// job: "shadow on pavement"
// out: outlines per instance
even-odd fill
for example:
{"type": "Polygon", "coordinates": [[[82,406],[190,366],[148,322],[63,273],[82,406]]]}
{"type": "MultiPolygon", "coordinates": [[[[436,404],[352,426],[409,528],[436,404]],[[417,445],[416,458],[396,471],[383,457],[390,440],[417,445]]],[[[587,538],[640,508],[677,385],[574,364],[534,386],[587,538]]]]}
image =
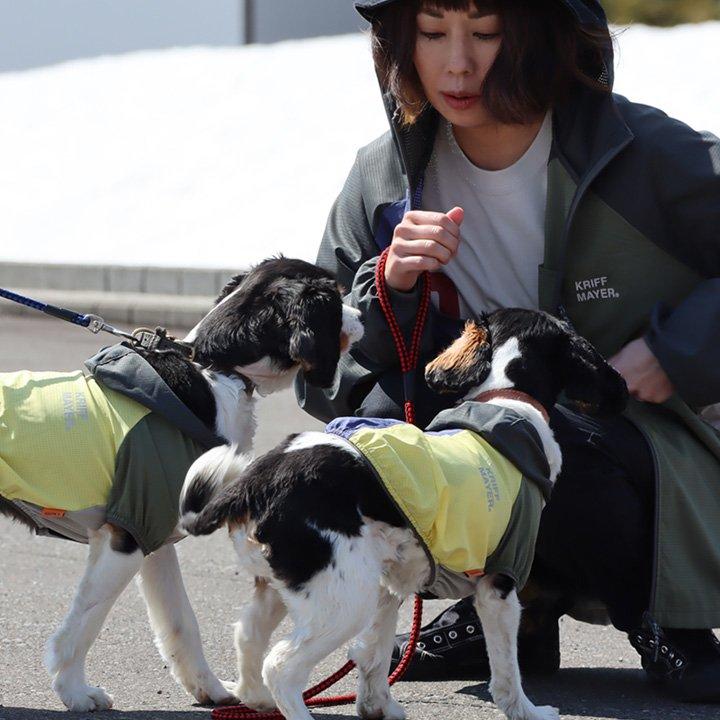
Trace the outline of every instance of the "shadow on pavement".
{"type": "MultiPolygon", "coordinates": [[[[119,711],[112,710],[99,713],[77,713],[64,710],[46,710],[34,708],[24,708],[5,706],[0,705],[0,720],[87,720],[92,717],[98,720],[211,720],[211,709],[198,706],[196,710],[184,711],[141,710],[131,711],[119,711]]],[[[316,715],[324,720],[353,720],[357,718],[353,707],[348,707],[346,714],[330,714],[316,715]]]]}
{"type": "MultiPolygon", "coordinates": [[[[720,715],[720,708],[716,705],[694,705],[677,702],[665,695],[662,690],[647,679],[643,671],[636,669],[606,668],[566,668],[550,678],[525,678],[522,684],[531,701],[538,705],[551,705],[559,708],[561,717],[570,716],[597,718],[611,718],[615,720],[647,720],[650,716],[666,720],[716,720],[720,715]]],[[[492,702],[487,682],[467,686],[457,691],[461,694],[471,695],[486,702],[492,702]]]]}

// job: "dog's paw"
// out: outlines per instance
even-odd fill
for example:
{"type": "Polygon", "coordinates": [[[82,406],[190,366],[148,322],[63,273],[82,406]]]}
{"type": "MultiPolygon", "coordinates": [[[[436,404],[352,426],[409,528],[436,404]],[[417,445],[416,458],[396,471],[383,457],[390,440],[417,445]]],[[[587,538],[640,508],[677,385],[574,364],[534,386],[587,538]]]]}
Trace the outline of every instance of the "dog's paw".
{"type": "Polygon", "coordinates": [[[71,690],[65,690],[55,687],[56,691],[59,695],[62,701],[70,711],[79,712],[90,712],[108,710],[112,708],[113,704],[113,698],[102,688],[89,686],[85,686],[71,690]]]}
{"type": "Polygon", "coordinates": [[[559,720],[559,713],[558,709],[551,706],[535,706],[525,698],[525,701],[516,703],[506,708],[502,708],[507,716],[509,720],[559,720]]]}
{"type": "Polygon", "coordinates": [[[174,678],[182,685],[187,692],[193,696],[200,705],[206,706],[231,704],[237,701],[231,690],[224,685],[213,673],[208,670],[191,676],[187,675],[181,678],[178,674],[173,673],[174,678]]]}
{"type": "Polygon", "coordinates": [[[528,716],[527,720],[559,720],[559,711],[557,708],[550,706],[540,706],[534,708],[533,714],[528,716]]]}
{"type": "Polygon", "coordinates": [[[220,681],[213,677],[211,682],[199,682],[194,684],[192,688],[187,688],[191,695],[193,695],[199,704],[207,706],[218,705],[227,705],[237,702],[236,696],[225,687],[220,681]]]}
{"type": "Polygon", "coordinates": [[[264,685],[251,687],[237,683],[235,695],[239,698],[242,703],[248,707],[258,711],[268,711],[276,709],[276,703],[270,692],[264,685]]]}
{"type": "Polygon", "coordinates": [[[239,701],[239,696],[236,689],[238,684],[234,681],[221,680],[219,681],[225,690],[237,700],[239,701]]]}
{"type": "Polygon", "coordinates": [[[376,700],[367,699],[358,701],[356,707],[358,716],[363,720],[405,720],[406,713],[402,705],[396,701],[391,696],[381,704],[376,700]]]}

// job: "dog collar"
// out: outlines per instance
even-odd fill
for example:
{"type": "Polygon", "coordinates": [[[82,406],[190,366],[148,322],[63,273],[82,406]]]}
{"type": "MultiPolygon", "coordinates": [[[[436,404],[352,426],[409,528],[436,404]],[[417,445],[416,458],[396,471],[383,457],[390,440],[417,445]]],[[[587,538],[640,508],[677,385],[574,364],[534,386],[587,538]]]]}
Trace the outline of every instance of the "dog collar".
{"type": "Polygon", "coordinates": [[[528,394],[518,390],[508,388],[485,391],[472,399],[476,402],[488,402],[494,399],[501,398],[516,400],[527,403],[537,410],[542,416],[546,423],[549,423],[549,415],[544,406],[528,394]]]}

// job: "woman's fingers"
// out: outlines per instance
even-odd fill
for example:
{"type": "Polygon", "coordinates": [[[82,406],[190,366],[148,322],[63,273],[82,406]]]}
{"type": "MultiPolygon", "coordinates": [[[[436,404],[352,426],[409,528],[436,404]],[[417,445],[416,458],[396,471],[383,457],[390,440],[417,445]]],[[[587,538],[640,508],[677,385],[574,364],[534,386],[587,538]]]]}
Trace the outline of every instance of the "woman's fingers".
{"type": "Polygon", "coordinates": [[[444,263],[431,256],[425,255],[409,255],[398,258],[398,272],[411,273],[416,276],[426,271],[434,272],[440,269],[444,263]]]}
{"type": "Polygon", "coordinates": [[[414,251],[420,255],[427,255],[431,247],[439,245],[445,248],[450,255],[454,255],[457,251],[460,240],[459,236],[452,234],[439,225],[404,225],[400,224],[395,231],[395,240],[401,239],[407,241],[411,241],[417,244],[418,248],[414,251]]]}
{"type": "Polygon", "coordinates": [[[406,291],[411,289],[415,284],[419,275],[424,271],[435,272],[450,261],[457,251],[460,240],[460,227],[464,214],[462,208],[456,207],[446,213],[417,210],[406,213],[401,222],[395,229],[385,268],[385,277],[387,284],[396,289],[406,291]]]}
{"type": "Polygon", "coordinates": [[[447,213],[448,218],[452,221],[459,227],[463,221],[464,217],[464,209],[460,207],[456,206],[447,213]]]}
{"type": "Polygon", "coordinates": [[[460,225],[464,214],[461,208],[455,208],[447,214],[438,212],[417,210],[407,212],[399,226],[409,224],[421,226],[426,225],[440,227],[455,237],[459,238],[460,234],[460,225]]]}
{"type": "Polygon", "coordinates": [[[416,235],[410,232],[410,237],[405,237],[404,234],[396,237],[393,242],[395,252],[400,256],[421,255],[435,258],[444,264],[448,262],[454,255],[457,249],[457,244],[452,242],[449,238],[443,236],[442,239],[429,238],[427,234],[422,234],[416,235]]]}

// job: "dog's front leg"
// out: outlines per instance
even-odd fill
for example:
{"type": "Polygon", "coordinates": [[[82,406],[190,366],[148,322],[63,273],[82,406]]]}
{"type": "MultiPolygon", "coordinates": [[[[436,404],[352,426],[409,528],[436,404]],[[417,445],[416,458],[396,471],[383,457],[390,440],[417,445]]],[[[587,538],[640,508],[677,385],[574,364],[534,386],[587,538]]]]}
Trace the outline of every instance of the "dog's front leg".
{"type": "Polygon", "coordinates": [[[90,535],[88,564],[74,598],[69,612],[61,626],[49,641],[46,649],[45,664],[53,679],[53,688],[68,709],[81,712],[109,709],[112,705],[112,697],[101,688],[89,686],[85,678],[85,661],[87,653],[99,632],[110,608],[140,567],[142,555],[138,549],[128,553],[115,550],[110,546],[114,531],[108,524],[90,535]]]}
{"type": "Polygon", "coordinates": [[[143,559],[138,585],[145,600],[158,651],[170,667],[172,677],[202,704],[220,704],[232,702],[234,698],[211,671],[203,654],[198,624],[185,590],[174,545],[165,545],[143,559]]]}
{"type": "Polygon", "coordinates": [[[238,665],[238,680],[236,685],[225,685],[246,705],[257,710],[268,710],[275,707],[275,703],[270,692],[263,682],[262,675],[262,666],[265,654],[268,648],[271,635],[286,614],[286,608],[278,592],[268,584],[267,579],[255,577],[255,593],[248,604],[243,607],[240,618],[235,626],[235,641],[238,665]]]}
{"type": "Polygon", "coordinates": [[[484,577],[479,581],[475,595],[475,606],[481,621],[486,642],[491,672],[490,691],[497,706],[512,720],[556,720],[559,716],[557,708],[549,706],[536,707],[526,696],[522,688],[517,656],[517,639],[520,620],[521,608],[513,583],[505,576],[493,575],[484,577]]]}
{"type": "Polygon", "coordinates": [[[359,717],[365,720],[402,720],[406,717],[404,708],[392,698],[388,682],[388,676],[398,617],[399,599],[381,587],[376,614],[369,627],[360,634],[351,647],[348,656],[356,663],[359,673],[359,682],[356,707],[359,717]]]}

